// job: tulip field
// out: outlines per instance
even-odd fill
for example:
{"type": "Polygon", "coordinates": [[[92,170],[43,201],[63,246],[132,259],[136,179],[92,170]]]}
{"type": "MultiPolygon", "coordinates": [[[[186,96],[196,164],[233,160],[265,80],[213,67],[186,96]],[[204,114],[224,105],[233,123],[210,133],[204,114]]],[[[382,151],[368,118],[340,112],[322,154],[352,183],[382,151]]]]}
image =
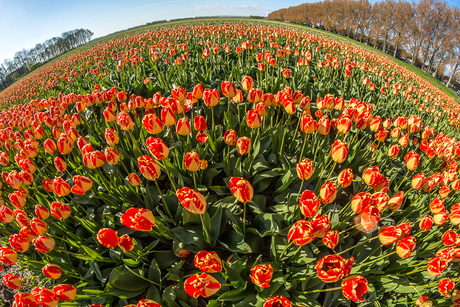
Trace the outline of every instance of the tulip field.
{"type": "Polygon", "coordinates": [[[0,261],[4,270],[17,263],[34,276],[23,280],[21,272],[4,274],[2,282],[14,292],[15,307],[49,306],[140,307],[256,306],[261,307],[322,306],[460,306],[460,231],[460,175],[459,103],[422,78],[378,54],[349,43],[325,37],[302,27],[245,20],[201,20],[158,25],[104,38],[55,61],[0,93],[0,196],[0,261]]]}

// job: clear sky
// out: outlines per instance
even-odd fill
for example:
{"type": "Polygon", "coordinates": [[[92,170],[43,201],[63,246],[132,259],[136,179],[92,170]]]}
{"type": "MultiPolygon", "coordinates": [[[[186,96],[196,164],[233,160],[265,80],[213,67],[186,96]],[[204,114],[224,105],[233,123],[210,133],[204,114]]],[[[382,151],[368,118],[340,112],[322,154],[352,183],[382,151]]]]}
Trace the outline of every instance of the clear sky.
{"type": "Polygon", "coordinates": [[[79,0],[75,1],[63,0],[0,0],[0,64],[6,58],[12,59],[16,51],[33,48],[37,43],[41,43],[50,38],[60,36],[64,32],[80,28],[90,29],[94,34],[93,39],[98,37],[156,20],[201,16],[226,15],[237,15],[241,16],[258,15],[266,16],[272,11],[285,7],[297,5],[306,2],[301,0],[287,0],[283,1],[271,0],[251,0],[247,1],[241,0],[219,1],[189,0],[138,0],[134,1],[114,0],[79,0]]]}
{"type": "MultiPolygon", "coordinates": [[[[41,43],[50,38],[60,36],[64,32],[80,28],[90,29],[94,34],[93,39],[114,32],[153,21],[158,20],[200,16],[229,15],[247,16],[252,15],[267,16],[271,11],[308,2],[315,2],[315,0],[238,0],[216,1],[192,0],[136,0],[131,2],[124,0],[79,0],[75,1],[65,0],[0,0],[0,64],[6,58],[12,59],[16,51],[33,48],[37,43],[41,43]]],[[[460,0],[448,0],[449,4],[459,6],[460,0]]]]}

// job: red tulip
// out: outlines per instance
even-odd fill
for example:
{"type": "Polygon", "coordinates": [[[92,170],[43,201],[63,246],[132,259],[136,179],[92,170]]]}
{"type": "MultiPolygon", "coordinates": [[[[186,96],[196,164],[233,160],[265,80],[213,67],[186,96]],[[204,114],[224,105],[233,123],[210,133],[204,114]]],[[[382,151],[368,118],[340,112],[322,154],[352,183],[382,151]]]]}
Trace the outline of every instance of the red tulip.
{"type": "Polygon", "coordinates": [[[55,245],[55,240],[46,236],[40,236],[35,239],[31,242],[34,244],[35,248],[35,250],[42,253],[46,253],[50,252],[54,249],[55,245]]]}
{"type": "Polygon", "coordinates": [[[236,144],[236,139],[237,135],[235,130],[231,129],[232,130],[227,130],[224,135],[224,141],[227,145],[231,146],[236,144]]]}
{"type": "Polygon", "coordinates": [[[342,278],[350,274],[354,259],[352,256],[349,261],[336,254],[331,255],[327,255],[320,259],[317,263],[315,267],[317,271],[319,277],[323,282],[328,283],[337,282],[342,278]]]}
{"type": "Polygon", "coordinates": [[[7,265],[13,265],[16,263],[17,259],[17,253],[12,249],[8,247],[0,246],[0,262],[7,265]]]}
{"type": "Polygon", "coordinates": [[[59,284],[53,288],[53,292],[55,293],[59,300],[66,301],[72,301],[75,299],[77,292],[76,288],[72,285],[68,284],[59,284]]]}
{"type": "Polygon", "coordinates": [[[286,298],[282,296],[276,296],[270,298],[264,303],[263,307],[293,307],[292,303],[286,298]]]}
{"type": "Polygon", "coordinates": [[[252,185],[246,179],[238,177],[232,177],[229,182],[230,187],[232,192],[237,199],[241,202],[245,203],[249,202],[252,198],[254,193],[252,185]]]}
{"type": "Polygon", "coordinates": [[[389,245],[396,242],[400,237],[402,233],[401,229],[393,225],[386,225],[388,226],[384,226],[380,229],[378,234],[380,242],[385,245],[389,245]]]}
{"type": "Polygon", "coordinates": [[[231,98],[235,96],[236,94],[236,89],[234,84],[230,81],[223,81],[221,85],[223,95],[229,98],[231,98]]]}
{"type": "Polygon", "coordinates": [[[119,239],[119,246],[123,252],[127,252],[132,250],[134,247],[134,243],[127,233],[126,235],[122,235],[119,239]]]}
{"type": "Polygon", "coordinates": [[[27,237],[24,236],[20,234],[14,234],[10,236],[9,241],[10,244],[12,248],[18,252],[22,253],[26,252],[29,248],[30,245],[28,240],[27,237]]]}
{"type": "Polygon", "coordinates": [[[120,239],[115,230],[107,228],[104,228],[100,229],[97,235],[97,241],[102,245],[108,248],[112,249],[116,247],[119,243],[120,239]]]}
{"type": "Polygon", "coordinates": [[[448,261],[446,261],[444,257],[440,257],[438,256],[429,260],[427,266],[427,271],[430,275],[435,276],[441,276],[443,271],[448,267],[448,261]]]}
{"type": "MultiPolygon", "coordinates": [[[[29,293],[23,293],[19,292],[14,295],[15,300],[15,304],[19,307],[36,307],[37,305],[36,299],[35,298],[33,294],[29,293]]],[[[56,304],[56,305],[50,307],[53,307],[57,305],[57,301],[56,304]]],[[[42,302],[38,301],[39,304],[42,302]]],[[[42,306],[47,306],[45,305],[44,305],[42,306]]]]}
{"type": "Polygon", "coordinates": [[[309,159],[305,158],[303,160],[296,165],[296,169],[298,177],[302,180],[306,180],[310,179],[313,174],[314,170],[314,166],[312,162],[309,159]]]}
{"type": "Polygon", "coordinates": [[[299,203],[300,209],[303,215],[307,217],[313,217],[316,213],[321,205],[321,201],[315,194],[315,193],[309,190],[307,190],[302,193],[299,203]]]}
{"type": "Polygon", "coordinates": [[[329,217],[326,215],[321,215],[317,214],[319,215],[315,215],[311,221],[311,225],[313,229],[312,236],[317,236],[315,237],[323,238],[330,229],[331,223],[329,217]]]}
{"type": "Polygon", "coordinates": [[[451,294],[447,293],[452,290],[453,290],[455,286],[455,282],[452,279],[448,278],[444,278],[440,280],[438,286],[438,291],[443,295],[448,298],[451,297],[451,294]]]}
{"type": "Polygon", "coordinates": [[[190,277],[185,281],[184,286],[186,293],[194,298],[198,298],[198,296],[208,297],[215,294],[221,287],[220,283],[216,279],[210,275],[206,273],[202,273],[201,275],[197,274],[190,277]]]}
{"type": "Polygon", "coordinates": [[[57,279],[61,277],[62,273],[61,272],[61,267],[56,264],[48,263],[42,267],[42,273],[46,276],[53,279],[57,279]]]}
{"type": "Polygon", "coordinates": [[[44,235],[47,231],[48,228],[46,223],[41,220],[37,218],[33,218],[30,223],[30,226],[33,231],[36,235],[44,235]]]}
{"type": "Polygon", "coordinates": [[[251,146],[251,139],[247,137],[244,136],[237,139],[236,146],[237,150],[240,155],[244,155],[249,153],[249,150],[251,146]]]}
{"type": "Polygon", "coordinates": [[[295,245],[303,245],[307,244],[312,241],[315,237],[311,234],[313,234],[313,228],[310,222],[309,222],[305,220],[298,220],[290,229],[287,237],[289,242],[292,240],[295,245]]]}
{"type": "Polygon", "coordinates": [[[106,128],[105,133],[105,137],[106,141],[109,146],[114,146],[119,143],[119,137],[116,131],[111,128],[106,128]]]}
{"type": "Polygon", "coordinates": [[[177,190],[176,194],[180,202],[184,207],[186,209],[191,212],[195,214],[203,214],[206,210],[206,201],[203,195],[197,191],[194,190],[187,187],[185,187],[177,190]]]}
{"type": "Polygon", "coordinates": [[[5,286],[14,290],[18,290],[20,289],[22,285],[22,281],[21,280],[18,276],[11,274],[8,274],[4,275],[2,280],[5,286]]]}
{"type": "Polygon", "coordinates": [[[192,151],[187,153],[186,154],[184,158],[184,165],[187,170],[194,172],[200,170],[200,160],[199,156],[196,152],[192,151]]]}
{"type": "Polygon", "coordinates": [[[124,213],[120,219],[120,222],[125,226],[133,230],[138,231],[151,231],[152,227],[155,226],[155,218],[150,210],[142,208],[130,208],[124,213]]]}
{"type": "Polygon", "coordinates": [[[161,171],[160,167],[156,161],[152,158],[149,156],[145,155],[138,158],[139,168],[143,176],[147,179],[151,181],[155,181],[161,175],[161,171]]]}
{"type": "Polygon", "coordinates": [[[415,152],[413,151],[409,152],[404,156],[405,163],[407,168],[412,171],[413,170],[415,170],[418,166],[420,159],[419,155],[415,152]]]}
{"type": "Polygon", "coordinates": [[[345,142],[341,142],[340,140],[336,140],[332,145],[331,150],[331,156],[334,161],[339,164],[344,162],[347,156],[348,150],[348,144],[345,142]]]}
{"type": "Polygon", "coordinates": [[[245,76],[244,78],[243,76],[242,83],[241,81],[243,89],[247,92],[252,89],[253,85],[253,79],[249,76],[245,76]]]}
{"type": "Polygon", "coordinates": [[[332,203],[335,199],[337,195],[337,189],[336,184],[332,181],[330,181],[323,184],[320,191],[320,197],[323,203],[327,204],[332,203]]]}
{"type": "Polygon", "coordinates": [[[194,117],[194,129],[198,131],[205,131],[207,128],[206,120],[203,116],[199,115],[194,117]]]}
{"type": "Polygon", "coordinates": [[[222,271],[222,262],[218,255],[215,252],[211,251],[207,251],[203,250],[196,254],[194,258],[194,263],[197,268],[204,272],[209,273],[217,273],[222,271]]]}
{"type": "MultiPolygon", "coordinates": [[[[154,134],[158,134],[162,132],[163,130],[163,125],[162,121],[154,114],[150,113],[145,115],[142,121],[142,123],[144,127],[149,133],[154,134]]],[[[162,113],[163,115],[163,110],[162,113]]]]}
{"type": "Polygon", "coordinates": [[[56,177],[53,181],[53,188],[56,195],[61,196],[66,196],[70,194],[70,186],[64,179],[60,177],[56,177]]]}
{"type": "Polygon", "coordinates": [[[354,275],[348,277],[344,279],[341,285],[342,287],[342,292],[344,296],[353,301],[359,303],[364,301],[365,299],[360,297],[368,292],[368,282],[363,276],[359,275],[354,275]]]}
{"type": "Polygon", "coordinates": [[[129,175],[128,173],[127,179],[130,185],[133,186],[139,186],[141,181],[141,180],[138,175],[134,173],[130,173],[129,175]]]}
{"type": "MultiPolygon", "coordinates": [[[[140,307],[160,307],[162,306],[155,301],[148,299],[143,299],[139,301],[138,304],[133,306],[140,307]]],[[[97,306],[89,306],[92,307],[99,307],[97,306]]],[[[102,305],[101,307],[103,307],[102,305]]],[[[126,305],[125,307],[127,307],[126,305]]]]}
{"type": "Polygon", "coordinates": [[[396,252],[400,258],[405,258],[410,257],[415,248],[416,238],[412,236],[408,236],[398,241],[396,248],[396,252]]]}
{"type": "Polygon", "coordinates": [[[260,287],[264,288],[268,288],[270,286],[270,282],[272,278],[273,272],[273,268],[270,264],[266,264],[264,265],[257,265],[252,268],[250,277],[254,284],[255,284],[260,287]]]}
{"type": "Polygon", "coordinates": [[[338,243],[339,239],[339,231],[337,230],[333,231],[328,231],[322,240],[324,245],[333,250],[338,243]]]}
{"type": "Polygon", "coordinates": [[[354,177],[352,169],[348,168],[349,169],[343,169],[339,174],[337,180],[338,184],[345,188],[351,185],[354,177]]]}
{"type": "Polygon", "coordinates": [[[51,208],[51,214],[55,217],[59,219],[66,219],[70,216],[71,212],[71,207],[68,205],[61,202],[53,202],[51,208]]]}

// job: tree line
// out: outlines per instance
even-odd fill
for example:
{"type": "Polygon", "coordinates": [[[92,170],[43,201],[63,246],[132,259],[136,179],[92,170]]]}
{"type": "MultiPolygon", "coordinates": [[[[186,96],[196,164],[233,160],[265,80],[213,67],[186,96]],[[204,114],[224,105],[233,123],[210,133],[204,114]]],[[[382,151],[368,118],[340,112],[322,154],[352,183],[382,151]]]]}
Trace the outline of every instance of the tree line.
{"type": "Polygon", "coordinates": [[[303,24],[313,27],[321,28],[328,31],[352,38],[381,50],[416,66],[452,87],[453,83],[460,81],[460,12],[457,7],[449,6],[445,1],[429,0],[421,0],[417,2],[410,2],[403,0],[388,0],[372,3],[368,0],[325,0],[313,3],[306,3],[296,6],[278,10],[269,14],[267,19],[303,24]]]}
{"type": "Polygon", "coordinates": [[[65,32],[59,37],[54,37],[46,40],[45,42],[36,44],[36,46],[28,50],[24,49],[15,53],[13,59],[5,59],[0,65],[0,91],[13,83],[23,75],[31,71],[54,58],[59,56],[73,49],[83,45],[89,42],[94,33],[87,29],[76,29],[74,30],[65,32]]]}

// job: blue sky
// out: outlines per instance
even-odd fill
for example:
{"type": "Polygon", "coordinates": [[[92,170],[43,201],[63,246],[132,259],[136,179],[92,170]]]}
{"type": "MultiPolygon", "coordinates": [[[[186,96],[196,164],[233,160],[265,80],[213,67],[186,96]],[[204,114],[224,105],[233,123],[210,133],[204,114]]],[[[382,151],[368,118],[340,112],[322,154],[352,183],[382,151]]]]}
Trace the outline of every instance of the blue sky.
{"type": "Polygon", "coordinates": [[[62,0],[58,1],[54,0],[18,0],[14,1],[8,0],[0,0],[0,10],[1,14],[0,23],[0,64],[6,58],[12,59],[15,52],[24,48],[29,49],[34,47],[37,43],[41,43],[50,38],[59,36],[64,32],[79,28],[87,28],[94,33],[94,38],[156,20],[215,15],[266,15],[270,12],[280,8],[297,5],[305,1],[279,1],[273,0],[263,1],[259,0],[241,1],[166,0],[158,0],[154,1],[140,0],[130,2],[122,0],[84,0],[74,1],[62,0]]]}
{"type": "MultiPolygon", "coordinates": [[[[315,0],[265,0],[208,1],[200,0],[137,0],[130,3],[125,0],[79,0],[75,1],[63,0],[18,0],[14,1],[8,0],[0,0],[0,10],[1,14],[0,23],[0,64],[6,58],[12,59],[16,51],[33,48],[37,43],[41,43],[50,38],[59,36],[64,32],[79,28],[86,28],[92,31],[95,38],[106,35],[110,33],[157,20],[201,16],[226,15],[260,15],[265,16],[272,11],[306,2],[315,2],[315,0]]],[[[460,0],[448,0],[449,4],[459,6],[460,0]]]]}

